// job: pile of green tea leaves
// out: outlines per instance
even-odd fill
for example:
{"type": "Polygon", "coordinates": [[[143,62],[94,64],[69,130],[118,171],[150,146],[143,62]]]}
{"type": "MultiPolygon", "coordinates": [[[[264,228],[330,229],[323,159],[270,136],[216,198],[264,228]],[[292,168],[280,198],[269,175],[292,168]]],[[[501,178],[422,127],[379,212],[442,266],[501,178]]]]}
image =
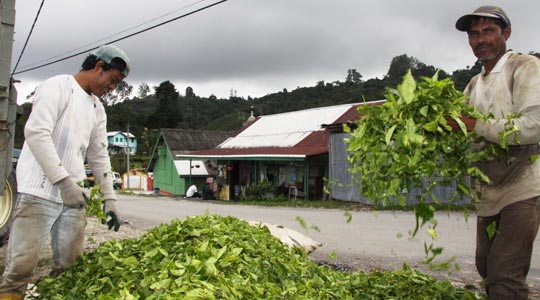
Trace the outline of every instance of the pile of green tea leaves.
{"type": "Polygon", "coordinates": [[[161,224],[137,239],[104,242],[93,252],[86,254],[69,269],[54,278],[44,278],[36,284],[36,295],[29,299],[90,299],[94,300],[143,299],[309,299],[315,300],[336,299],[481,299],[470,291],[453,287],[449,281],[440,281],[404,266],[402,270],[367,274],[362,272],[347,273],[327,268],[310,261],[306,253],[297,248],[289,248],[271,235],[267,228],[250,226],[247,222],[233,217],[224,217],[207,214],[181,220],[176,219],[167,224],[161,224]]]}

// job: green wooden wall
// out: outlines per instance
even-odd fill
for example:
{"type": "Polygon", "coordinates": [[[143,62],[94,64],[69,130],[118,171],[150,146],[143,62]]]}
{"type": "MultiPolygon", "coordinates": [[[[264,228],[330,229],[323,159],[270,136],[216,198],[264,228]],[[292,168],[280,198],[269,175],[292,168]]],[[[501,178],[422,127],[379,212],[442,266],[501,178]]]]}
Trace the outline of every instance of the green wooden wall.
{"type": "Polygon", "coordinates": [[[154,188],[159,188],[162,192],[170,193],[176,195],[181,195],[185,194],[186,187],[185,178],[179,178],[179,176],[174,163],[172,155],[168,149],[166,145],[161,145],[158,150],[158,156],[153,170],[154,174],[154,179],[153,184],[154,188]]]}

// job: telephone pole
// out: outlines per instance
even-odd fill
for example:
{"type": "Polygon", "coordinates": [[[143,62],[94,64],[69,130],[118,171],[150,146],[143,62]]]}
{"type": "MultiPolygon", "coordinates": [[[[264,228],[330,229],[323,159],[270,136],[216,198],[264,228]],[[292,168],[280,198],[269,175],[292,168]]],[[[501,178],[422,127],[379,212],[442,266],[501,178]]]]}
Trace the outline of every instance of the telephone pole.
{"type": "Polygon", "coordinates": [[[129,123],[127,124],[126,141],[126,153],[127,157],[126,161],[127,177],[127,189],[130,190],[130,156],[129,137],[129,132],[130,128],[129,127],[129,123]]]}

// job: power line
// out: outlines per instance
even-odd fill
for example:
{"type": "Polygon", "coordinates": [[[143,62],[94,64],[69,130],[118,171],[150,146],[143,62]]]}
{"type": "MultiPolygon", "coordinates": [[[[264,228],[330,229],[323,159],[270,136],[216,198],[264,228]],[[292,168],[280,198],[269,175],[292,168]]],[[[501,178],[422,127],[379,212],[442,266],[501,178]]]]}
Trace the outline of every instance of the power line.
{"type": "Polygon", "coordinates": [[[42,8],[44,4],[45,0],[42,0],[41,4],[39,8],[33,23],[30,31],[25,42],[22,50],[20,54],[16,64],[13,70],[14,73],[19,64],[27,45],[29,41],[31,35],[33,31],[38,19],[42,8]]]}
{"type": "MultiPolygon", "coordinates": [[[[222,0],[217,2],[216,2],[193,11],[163,22],[147,28],[125,36],[109,42],[104,44],[106,45],[114,43],[131,37],[145,32],[164,25],[177,20],[191,15],[202,11],[222,3],[229,0],[222,0]]],[[[60,59],[31,68],[25,69],[18,72],[14,72],[10,75],[14,75],[23,73],[44,67],[53,64],[66,60],[99,48],[99,46],[95,46],[85,50],[65,57],[60,59]]]]}
{"type": "Polygon", "coordinates": [[[154,18],[139,24],[113,34],[92,42],[86,44],[76,48],[59,54],[46,59],[34,62],[23,66],[23,68],[28,68],[32,66],[38,65],[56,58],[64,56],[79,50],[104,41],[111,38],[119,35],[123,33],[128,32],[134,29],[150,23],[164,17],[185,9],[196,5],[207,0],[200,0],[198,1],[184,6],[175,10],[154,18]]]}

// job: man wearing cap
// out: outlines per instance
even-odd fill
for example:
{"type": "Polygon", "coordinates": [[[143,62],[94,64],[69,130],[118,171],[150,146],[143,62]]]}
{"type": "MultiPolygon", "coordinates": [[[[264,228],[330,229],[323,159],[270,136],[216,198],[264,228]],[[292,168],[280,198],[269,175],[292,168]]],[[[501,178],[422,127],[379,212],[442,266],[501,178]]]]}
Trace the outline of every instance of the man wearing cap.
{"type": "Polygon", "coordinates": [[[53,276],[71,266],[83,250],[86,206],[84,191],[80,186],[86,176],[84,164],[86,159],[91,168],[96,180],[103,192],[104,210],[112,219],[108,225],[118,230],[119,222],[109,156],[107,149],[106,114],[103,105],[98,98],[112,90],[127,76],[130,70],[130,61],[122,50],[114,46],[107,45],[99,48],[85,59],[79,72],[75,75],[61,75],[50,78],[37,87],[34,98],[33,108],[24,130],[25,140],[16,171],[19,196],[10,233],[6,265],[0,284],[0,300],[11,299],[23,299],[28,284],[36,267],[41,250],[50,233],[53,256],[53,276]]]}
{"type": "MultiPolygon", "coordinates": [[[[509,117],[519,131],[515,134],[519,141],[515,141],[512,135],[509,140],[510,146],[507,154],[494,160],[483,163],[478,166],[491,180],[492,184],[476,183],[475,188],[480,194],[480,201],[477,205],[477,229],[476,266],[479,273],[485,280],[485,284],[489,299],[528,299],[528,288],[526,280],[530,265],[534,241],[538,230],[540,218],[540,160],[533,159],[539,153],[540,133],[540,60],[530,55],[522,55],[507,50],[506,43],[511,33],[511,23],[505,12],[501,8],[493,6],[483,6],[457,20],[456,29],[467,33],[470,47],[483,66],[481,73],[472,78],[465,90],[469,104],[482,113],[494,117],[486,121],[464,117],[461,118],[470,131],[474,130],[490,143],[499,143],[499,133],[504,132],[509,117]],[[490,238],[486,230],[493,223],[496,227],[495,235],[490,238]]],[[[453,123],[454,130],[458,130],[457,125],[453,123]]]]}

